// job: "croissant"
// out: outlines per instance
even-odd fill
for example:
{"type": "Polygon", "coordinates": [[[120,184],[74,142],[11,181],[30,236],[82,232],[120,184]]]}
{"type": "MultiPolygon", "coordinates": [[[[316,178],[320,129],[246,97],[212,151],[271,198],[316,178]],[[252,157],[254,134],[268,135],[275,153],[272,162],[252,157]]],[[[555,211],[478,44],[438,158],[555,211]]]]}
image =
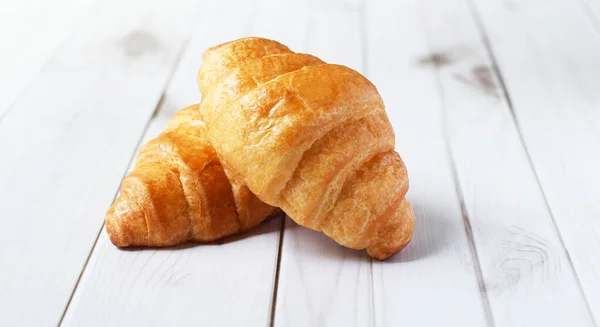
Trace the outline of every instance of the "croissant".
{"type": "Polygon", "coordinates": [[[399,155],[395,151],[395,137],[381,98],[373,84],[356,71],[344,66],[328,64],[311,55],[295,53],[280,43],[262,38],[246,38],[216,46],[206,51],[198,76],[198,82],[202,95],[200,111],[207,128],[206,134],[231,179],[248,187],[259,199],[273,206],[279,207],[300,225],[323,232],[341,245],[355,249],[366,249],[368,254],[375,259],[383,260],[398,252],[410,242],[414,226],[414,216],[411,205],[405,198],[408,187],[407,171],[399,155]]]}
{"type": "Polygon", "coordinates": [[[118,195],[106,216],[106,229],[112,243],[118,247],[139,246],[148,246],[157,247],[174,245],[187,241],[208,242],[253,228],[268,217],[277,213],[276,209],[261,202],[244,186],[229,182],[214,151],[203,135],[204,126],[199,116],[198,104],[181,110],[172,118],[164,132],[143,146],[138,153],[134,169],[124,178],[118,195]]]}

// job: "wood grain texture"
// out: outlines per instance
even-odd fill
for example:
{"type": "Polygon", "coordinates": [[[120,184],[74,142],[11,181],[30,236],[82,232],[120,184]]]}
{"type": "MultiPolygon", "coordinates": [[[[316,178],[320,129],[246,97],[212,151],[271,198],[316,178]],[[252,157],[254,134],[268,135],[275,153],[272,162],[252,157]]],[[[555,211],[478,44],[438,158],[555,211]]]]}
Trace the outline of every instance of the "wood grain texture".
{"type": "MultiPolygon", "coordinates": [[[[275,315],[274,326],[370,326],[373,321],[373,312],[370,267],[370,260],[365,253],[341,247],[325,235],[299,226],[287,217],[283,239],[275,315]]],[[[360,71],[362,62],[362,49],[359,16],[361,7],[359,1],[331,2],[307,1],[282,2],[261,0],[259,4],[253,31],[258,35],[278,40],[290,47],[293,51],[313,54],[327,62],[347,65],[360,71]]]]}
{"type": "Polygon", "coordinates": [[[423,21],[424,34],[432,52],[448,58],[444,64],[422,66],[436,74],[441,102],[444,111],[446,131],[460,184],[466,211],[469,218],[495,325],[500,326],[531,325],[560,326],[572,324],[579,326],[591,325],[592,321],[572,267],[563,248],[529,162],[494,70],[468,8],[462,0],[424,0],[419,3],[418,9],[423,21]]]}
{"type": "Polygon", "coordinates": [[[600,39],[597,33],[589,24],[576,2],[564,0],[516,2],[514,8],[509,8],[501,1],[474,1],[474,14],[478,15],[502,74],[523,139],[552,215],[563,239],[596,322],[600,321],[600,220],[600,203],[598,199],[600,178],[600,94],[597,89],[600,84],[600,39]]]}
{"type": "Polygon", "coordinates": [[[20,93],[35,76],[49,59],[58,47],[89,14],[98,2],[97,0],[57,0],[53,1],[37,0],[22,0],[17,1],[0,1],[0,90],[0,120],[20,93]]]}
{"type": "Polygon", "coordinates": [[[92,257],[63,322],[62,326],[172,326],[182,325],[209,326],[266,326],[270,318],[270,306],[277,251],[277,242],[281,222],[279,218],[270,220],[247,234],[227,238],[222,242],[211,244],[191,244],[157,250],[151,249],[117,250],[110,242],[103,231],[92,257]]]}
{"type": "Polygon", "coordinates": [[[412,242],[398,255],[384,262],[373,262],[375,321],[378,326],[418,325],[423,326],[482,326],[486,325],[485,300],[478,289],[477,269],[469,249],[457,193],[452,174],[451,161],[444,140],[441,100],[437,91],[437,81],[431,70],[422,66],[422,61],[439,61],[438,57],[422,58],[430,52],[422,31],[422,25],[416,1],[389,1],[368,2],[366,10],[367,54],[368,60],[367,75],[378,88],[385,102],[387,111],[396,133],[397,149],[407,166],[410,180],[408,197],[415,209],[415,231],[412,242]]]}
{"type": "MultiPolygon", "coordinates": [[[[282,218],[274,218],[246,234],[227,238],[214,244],[189,244],[167,249],[119,250],[113,246],[103,231],[63,321],[63,326],[161,326],[170,325],[247,326],[260,326],[269,324],[279,238],[282,218]]],[[[201,62],[202,55],[206,48],[239,36],[253,17],[246,14],[255,6],[249,2],[236,1],[220,7],[214,2],[204,2],[198,24],[165,94],[157,115],[150,124],[141,143],[146,142],[160,133],[174,113],[189,104],[199,101],[200,97],[196,82],[196,74],[201,62]],[[212,30],[220,33],[206,33],[212,30]],[[237,8],[233,11],[226,8],[237,8]]]]}
{"type": "Polygon", "coordinates": [[[0,240],[0,326],[70,326],[269,325],[274,304],[274,325],[414,326],[519,326],[588,326],[600,321],[600,207],[598,200],[600,150],[600,2],[593,0],[528,0],[316,1],[234,0],[155,2],[132,0],[115,2],[22,0],[0,2],[0,216],[5,231],[0,240]],[[251,35],[275,38],[296,50],[356,68],[377,84],[396,132],[397,149],[407,165],[411,184],[408,195],[415,208],[416,228],[412,243],[400,254],[385,262],[370,262],[365,253],[342,248],[327,237],[286,220],[277,285],[275,280],[281,220],[274,218],[251,233],[208,245],[187,245],[161,250],[116,250],[103,230],[96,241],[106,212],[143,133],[143,143],[159,133],[175,111],[199,100],[195,77],[204,50],[209,46],[251,35]]]}
{"type": "Polygon", "coordinates": [[[38,75],[0,123],[0,192],[7,201],[0,201],[0,210],[6,234],[0,240],[0,256],[2,263],[0,276],[0,326],[41,326],[56,325],[59,321],[102,224],[105,212],[112,199],[141,134],[159,99],[190,30],[199,6],[194,0],[150,4],[145,1],[120,1],[105,4],[77,30],[38,75]]]}

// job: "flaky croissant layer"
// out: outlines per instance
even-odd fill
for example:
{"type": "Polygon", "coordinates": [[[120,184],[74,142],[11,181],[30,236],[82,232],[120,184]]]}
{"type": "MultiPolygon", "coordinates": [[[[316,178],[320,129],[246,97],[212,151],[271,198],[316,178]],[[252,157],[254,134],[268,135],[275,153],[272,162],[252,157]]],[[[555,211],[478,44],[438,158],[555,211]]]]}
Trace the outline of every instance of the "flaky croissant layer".
{"type": "Polygon", "coordinates": [[[411,240],[415,215],[405,196],[409,185],[406,169],[399,155],[394,150],[394,133],[385,111],[383,102],[375,87],[359,73],[345,66],[328,64],[313,56],[295,53],[280,43],[262,38],[246,38],[223,44],[208,50],[198,76],[198,81],[202,96],[200,114],[206,125],[207,138],[215,149],[229,177],[237,183],[245,185],[264,202],[282,209],[299,224],[323,232],[342,245],[356,249],[365,249],[374,258],[383,260],[400,251],[411,240]]]}
{"type": "Polygon", "coordinates": [[[142,147],[138,154],[135,167],[123,180],[119,194],[106,216],[106,228],[112,243],[120,247],[137,246],[150,246],[155,247],[175,245],[187,241],[207,242],[250,229],[259,224],[269,216],[276,213],[276,209],[261,202],[244,186],[234,183],[230,183],[213,149],[203,136],[204,127],[199,115],[198,104],[181,110],[173,117],[165,131],[142,147]]]}

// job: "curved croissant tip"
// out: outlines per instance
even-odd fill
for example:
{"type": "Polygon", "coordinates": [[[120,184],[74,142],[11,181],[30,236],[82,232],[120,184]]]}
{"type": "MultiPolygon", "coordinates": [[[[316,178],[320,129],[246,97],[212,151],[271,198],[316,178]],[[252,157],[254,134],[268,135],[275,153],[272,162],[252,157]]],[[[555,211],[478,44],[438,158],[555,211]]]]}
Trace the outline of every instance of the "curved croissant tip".
{"type": "Polygon", "coordinates": [[[409,233],[404,239],[397,243],[396,242],[392,243],[386,243],[384,242],[378,243],[372,246],[367,247],[367,254],[373,258],[382,261],[387,259],[393,256],[399,252],[405,247],[407,246],[410,241],[412,237],[412,233],[409,233]]]}
{"type": "Polygon", "coordinates": [[[127,247],[128,245],[125,239],[122,235],[119,225],[114,216],[110,216],[107,214],[105,222],[106,228],[107,233],[112,244],[118,247],[127,247]]]}
{"type": "Polygon", "coordinates": [[[124,197],[119,196],[112,205],[106,216],[106,230],[111,241],[115,246],[119,247],[142,246],[147,245],[147,227],[145,217],[143,211],[136,206],[132,206],[124,197]]]}
{"type": "Polygon", "coordinates": [[[401,216],[399,218],[402,222],[400,226],[389,232],[389,236],[379,240],[373,244],[367,247],[367,254],[377,260],[385,260],[398,253],[410,243],[414,230],[414,213],[412,207],[408,201],[404,199],[398,210],[395,211],[395,215],[401,216]]]}

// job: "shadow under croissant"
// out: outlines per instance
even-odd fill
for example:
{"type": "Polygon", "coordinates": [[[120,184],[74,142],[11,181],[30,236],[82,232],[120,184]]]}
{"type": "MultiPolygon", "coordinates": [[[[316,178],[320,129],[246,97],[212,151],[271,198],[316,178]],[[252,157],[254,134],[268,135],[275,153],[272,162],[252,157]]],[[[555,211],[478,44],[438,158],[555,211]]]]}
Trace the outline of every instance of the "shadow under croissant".
{"type": "MultiPolygon", "coordinates": [[[[418,199],[413,199],[412,203],[415,214],[415,229],[411,242],[402,251],[382,262],[384,264],[400,263],[424,259],[435,255],[451,245],[451,240],[464,240],[464,229],[461,222],[452,225],[453,220],[458,218],[450,215],[455,211],[432,204],[423,202],[418,199]]],[[[283,252],[294,251],[295,259],[315,260],[315,257],[327,260],[358,262],[370,260],[365,251],[358,251],[341,246],[323,233],[301,227],[288,217],[286,217],[285,226],[286,233],[284,237],[283,252]]],[[[372,262],[381,262],[376,260],[372,262]]]]}
{"type": "Polygon", "coordinates": [[[285,229],[286,233],[284,234],[282,250],[285,257],[286,253],[294,252],[294,260],[304,261],[304,260],[313,262],[321,260],[334,261],[338,262],[345,261],[355,262],[362,261],[367,261],[369,258],[365,250],[359,251],[341,246],[322,232],[318,232],[314,230],[302,227],[296,223],[290,218],[286,216],[285,225],[285,229]]]}
{"type": "MultiPolygon", "coordinates": [[[[462,228],[452,228],[451,221],[457,217],[450,217],[451,213],[456,212],[430,203],[426,203],[419,199],[413,199],[412,203],[415,214],[415,229],[411,242],[401,251],[383,262],[388,264],[418,260],[434,255],[449,246],[449,238],[454,239],[464,238],[462,224],[453,224],[462,228]],[[450,233],[461,233],[450,238],[450,233]]],[[[370,259],[365,250],[358,251],[341,246],[323,233],[301,227],[287,216],[285,224],[286,233],[283,246],[284,251],[294,250],[296,257],[313,257],[328,258],[334,260],[362,261],[370,259]]]]}
{"type": "Polygon", "coordinates": [[[390,263],[397,262],[408,262],[423,259],[434,255],[446,248],[453,245],[447,244],[453,239],[457,240],[464,239],[464,229],[461,221],[457,224],[452,224],[452,220],[456,220],[458,218],[450,216],[456,211],[449,208],[441,208],[436,204],[423,202],[423,199],[414,199],[409,197],[415,214],[415,228],[411,242],[401,252],[385,261],[390,263]],[[451,233],[458,234],[462,234],[451,236],[451,233]],[[462,228],[455,228],[459,226],[462,228]]]}
{"type": "MultiPolygon", "coordinates": [[[[259,226],[247,232],[226,237],[217,241],[206,243],[189,242],[170,247],[152,248],[156,250],[174,250],[190,248],[198,246],[209,246],[222,245],[270,233],[279,233],[284,219],[285,219],[285,230],[282,249],[283,252],[294,251],[297,257],[307,257],[336,260],[362,261],[370,259],[365,251],[358,251],[341,246],[323,233],[299,226],[290,218],[283,214],[268,218],[259,226]]],[[[463,226],[460,224],[451,224],[452,220],[457,218],[449,216],[456,211],[437,207],[424,202],[420,199],[412,199],[412,203],[415,214],[415,228],[412,240],[401,252],[383,262],[390,263],[408,262],[425,258],[434,255],[439,252],[445,247],[451,246],[448,242],[452,239],[458,240],[464,237],[464,230],[451,225],[463,226]],[[450,236],[449,233],[461,233],[461,235],[450,236]]],[[[149,249],[145,247],[132,247],[121,249],[125,251],[136,251],[149,249]]]]}

